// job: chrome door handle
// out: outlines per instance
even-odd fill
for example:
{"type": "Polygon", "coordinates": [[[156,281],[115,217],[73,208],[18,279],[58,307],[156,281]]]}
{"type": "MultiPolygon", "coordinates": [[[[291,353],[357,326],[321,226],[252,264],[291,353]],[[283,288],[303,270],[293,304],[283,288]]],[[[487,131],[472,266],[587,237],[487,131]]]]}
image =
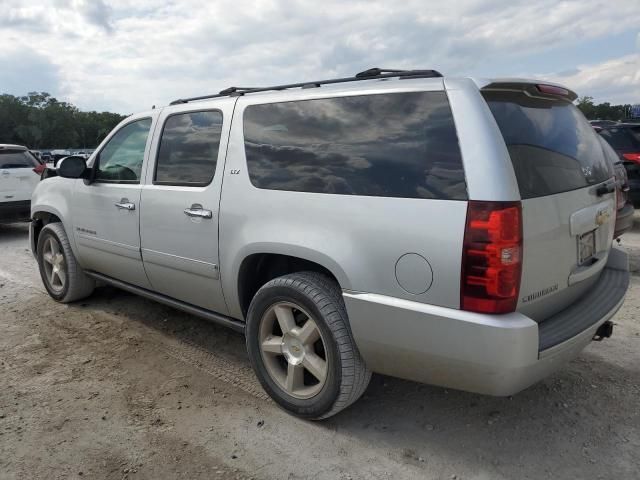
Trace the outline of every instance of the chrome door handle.
{"type": "Polygon", "coordinates": [[[119,209],[125,209],[130,211],[135,210],[135,204],[127,201],[128,200],[124,199],[120,201],[122,202],[115,203],[115,206],[119,209]]]}
{"type": "Polygon", "coordinates": [[[10,172],[5,170],[6,171],[2,171],[2,175],[5,176],[9,176],[10,174],[10,172]]]}
{"type": "Polygon", "coordinates": [[[194,204],[190,207],[183,210],[186,216],[192,217],[196,217],[208,219],[211,219],[213,215],[213,211],[204,209],[201,204],[194,204]]]}

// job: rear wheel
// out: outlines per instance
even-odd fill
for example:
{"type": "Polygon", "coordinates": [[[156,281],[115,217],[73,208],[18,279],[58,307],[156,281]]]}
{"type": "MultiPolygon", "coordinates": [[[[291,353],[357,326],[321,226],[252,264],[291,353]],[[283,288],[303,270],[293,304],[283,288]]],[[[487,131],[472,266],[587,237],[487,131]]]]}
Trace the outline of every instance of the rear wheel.
{"type": "Polygon", "coordinates": [[[44,285],[51,297],[60,302],[65,303],[72,302],[89,296],[95,288],[95,281],[86,275],[77,262],[70,246],[69,241],[64,229],[60,223],[52,223],[43,227],[38,238],[37,257],[41,277],[44,285]]]}
{"type": "Polygon", "coordinates": [[[279,405],[291,413],[305,418],[320,419],[332,416],[358,399],[367,387],[371,375],[360,356],[350,331],[346,311],[339,286],[327,276],[314,272],[301,272],[277,278],[267,283],[257,292],[250,306],[247,321],[246,341],[250,359],[257,376],[264,388],[279,405]]]}

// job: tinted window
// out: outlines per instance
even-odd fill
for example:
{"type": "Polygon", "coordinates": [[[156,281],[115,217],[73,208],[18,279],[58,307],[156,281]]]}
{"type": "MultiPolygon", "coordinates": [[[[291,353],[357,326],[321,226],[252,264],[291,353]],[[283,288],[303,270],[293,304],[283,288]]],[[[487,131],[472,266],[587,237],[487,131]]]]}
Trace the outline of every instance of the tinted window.
{"type": "Polygon", "coordinates": [[[0,169],[30,168],[31,169],[39,165],[39,162],[27,152],[22,150],[16,150],[2,149],[0,152],[0,169]]]}
{"type": "Polygon", "coordinates": [[[610,171],[595,131],[576,107],[567,101],[534,98],[519,92],[485,92],[484,95],[501,131],[510,154],[522,198],[530,198],[554,194],[581,188],[603,181],[610,177],[610,171]]]}
{"type": "MultiPolygon", "coordinates": [[[[604,154],[606,159],[610,166],[614,165],[621,162],[620,158],[615,151],[607,142],[607,141],[600,137],[599,140],[604,154]]],[[[612,172],[611,168],[609,172],[612,172]]]]}
{"type": "Polygon", "coordinates": [[[196,186],[209,184],[214,176],[220,142],[222,122],[222,114],[218,111],[205,111],[174,115],[168,118],[163,129],[158,155],[154,183],[159,184],[190,185],[196,186]]]}
{"type": "Polygon", "coordinates": [[[626,151],[635,150],[640,148],[640,134],[635,133],[638,137],[635,136],[633,130],[630,128],[605,128],[600,133],[615,150],[626,151]]]}
{"type": "Polygon", "coordinates": [[[322,99],[249,106],[244,113],[245,148],[251,182],[257,187],[269,189],[339,194],[392,197],[466,199],[466,188],[458,141],[449,105],[444,92],[419,92],[322,99]]]}
{"type": "Polygon", "coordinates": [[[99,169],[96,175],[96,179],[101,181],[119,183],[139,183],[146,144],[151,124],[151,119],[143,119],[128,124],[120,129],[109,141],[99,154],[99,169]]]}

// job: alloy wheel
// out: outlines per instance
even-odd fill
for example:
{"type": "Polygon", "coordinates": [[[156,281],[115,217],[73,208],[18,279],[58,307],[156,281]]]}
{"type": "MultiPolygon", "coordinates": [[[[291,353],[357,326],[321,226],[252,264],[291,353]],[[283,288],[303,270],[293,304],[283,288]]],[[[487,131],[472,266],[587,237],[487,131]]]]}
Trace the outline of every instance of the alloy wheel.
{"type": "Polygon", "coordinates": [[[261,318],[259,337],[260,352],[267,371],[272,380],[283,390],[288,394],[299,399],[308,399],[318,394],[327,382],[328,366],[325,344],[322,334],[314,318],[299,306],[289,302],[280,302],[270,306],[261,318]]]}
{"type": "Polygon", "coordinates": [[[66,263],[62,249],[58,241],[53,236],[49,236],[44,243],[43,256],[43,263],[46,279],[50,288],[55,292],[58,293],[63,291],[66,285],[67,280],[66,263]]]}

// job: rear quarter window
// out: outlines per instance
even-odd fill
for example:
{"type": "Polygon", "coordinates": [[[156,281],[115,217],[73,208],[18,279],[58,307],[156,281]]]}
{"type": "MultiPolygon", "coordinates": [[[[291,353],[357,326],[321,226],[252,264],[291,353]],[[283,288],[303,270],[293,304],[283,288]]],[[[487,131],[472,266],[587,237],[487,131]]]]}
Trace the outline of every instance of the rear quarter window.
{"type": "Polygon", "coordinates": [[[457,136],[449,104],[444,92],[416,92],[358,96],[297,101],[248,106],[244,113],[245,148],[250,179],[255,187],[266,189],[333,194],[413,198],[437,198],[463,200],[467,198],[466,186],[457,136]]]}
{"type": "Polygon", "coordinates": [[[573,104],[566,101],[532,97],[523,92],[501,91],[485,91],[483,95],[497,123],[509,152],[521,194],[523,199],[550,195],[582,188],[605,181],[612,176],[610,166],[606,160],[596,133],[580,111],[573,104]]]}

